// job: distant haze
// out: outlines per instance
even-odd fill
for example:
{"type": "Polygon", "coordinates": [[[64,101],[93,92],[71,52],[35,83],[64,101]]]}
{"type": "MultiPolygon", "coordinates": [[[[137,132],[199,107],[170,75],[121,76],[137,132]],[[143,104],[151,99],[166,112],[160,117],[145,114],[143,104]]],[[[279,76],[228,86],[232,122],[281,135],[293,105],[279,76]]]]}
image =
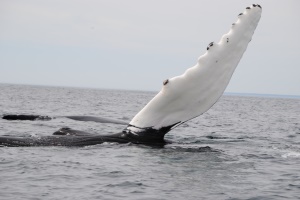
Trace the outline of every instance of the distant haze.
{"type": "Polygon", "coordinates": [[[161,89],[162,83],[165,79],[181,74],[196,63],[199,56],[205,53],[207,45],[213,41],[218,42],[222,35],[228,32],[232,23],[236,21],[239,13],[243,12],[245,8],[253,3],[259,3],[263,9],[262,17],[250,44],[234,74],[226,92],[241,93],[300,95],[300,22],[300,0],[259,0],[255,2],[247,0],[192,0],[182,1],[160,0],[145,1],[137,0],[91,0],[87,1],[71,0],[13,0],[0,0],[0,83],[32,84],[41,85],[66,86],[157,91],[161,89]]]}

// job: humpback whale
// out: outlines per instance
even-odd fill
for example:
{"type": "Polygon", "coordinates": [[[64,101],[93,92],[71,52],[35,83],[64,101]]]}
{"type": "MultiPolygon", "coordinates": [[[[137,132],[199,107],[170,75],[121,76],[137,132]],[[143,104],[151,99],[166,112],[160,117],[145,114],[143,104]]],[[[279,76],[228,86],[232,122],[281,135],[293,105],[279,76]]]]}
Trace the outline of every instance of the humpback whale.
{"type": "MultiPolygon", "coordinates": [[[[82,146],[99,144],[105,142],[130,143],[142,144],[163,145],[169,142],[164,139],[166,133],[189,120],[194,118],[204,113],[214,105],[222,95],[230,80],[234,71],[243,55],[252,37],[260,19],[262,10],[261,6],[256,3],[245,9],[243,13],[239,14],[237,21],[233,23],[228,33],[224,34],[218,43],[212,42],[207,46],[207,50],[204,55],[200,56],[196,65],[186,70],[182,75],[167,79],[163,83],[161,91],[139,112],[134,117],[129,123],[116,120],[112,120],[88,116],[84,117],[78,116],[64,116],[70,119],[84,121],[92,121],[104,123],[118,123],[127,125],[122,132],[110,135],[98,135],[68,128],[63,128],[57,131],[50,136],[43,136],[38,138],[32,137],[22,137],[0,136],[0,145],[5,146],[82,146]]],[[[52,117],[36,115],[5,115],[1,118],[8,120],[51,120],[52,117]]]]}

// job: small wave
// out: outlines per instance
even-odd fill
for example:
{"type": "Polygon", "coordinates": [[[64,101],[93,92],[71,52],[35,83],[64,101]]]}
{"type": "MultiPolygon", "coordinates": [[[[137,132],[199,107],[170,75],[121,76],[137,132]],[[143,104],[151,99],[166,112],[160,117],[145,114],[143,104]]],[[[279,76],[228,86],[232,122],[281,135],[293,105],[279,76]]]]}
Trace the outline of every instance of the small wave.
{"type": "Polygon", "coordinates": [[[33,133],[28,136],[30,137],[40,139],[41,139],[41,136],[40,136],[35,133],[33,133]]]}
{"type": "Polygon", "coordinates": [[[289,152],[282,155],[283,158],[287,158],[292,157],[293,158],[300,157],[300,152],[289,152]]]}
{"type": "Polygon", "coordinates": [[[125,181],[123,182],[122,182],[114,184],[109,184],[105,186],[109,187],[134,187],[147,186],[145,185],[144,184],[140,182],[125,181]]]}
{"type": "Polygon", "coordinates": [[[181,152],[219,152],[219,151],[208,146],[199,147],[195,146],[171,146],[164,149],[169,150],[181,152]]]}
{"type": "Polygon", "coordinates": [[[215,136],[209,135],[204,137],[207,137],[205,138],[212,139],[229,139],[229,137],[215,136]]]}

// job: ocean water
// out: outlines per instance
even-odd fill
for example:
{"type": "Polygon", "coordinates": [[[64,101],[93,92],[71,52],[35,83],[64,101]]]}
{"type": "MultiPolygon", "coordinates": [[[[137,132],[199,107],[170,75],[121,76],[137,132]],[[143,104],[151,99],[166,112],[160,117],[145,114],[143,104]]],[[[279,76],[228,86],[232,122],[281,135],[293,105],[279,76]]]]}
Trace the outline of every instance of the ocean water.
{"type": "MultiPolygon", "coordinates": [[[[165,137],[174,142],[161,148],[141,145],[108,143],[92,146],[71,148],[63,147],[26,147],[18,148],[0,147],[0,199],[6,200],[13,199],[109,199],[158,199],[189,199],[300,199],[300,99],[224,95],[208,112],[171,131],[165,137]]],[[[36,114],[53,116],[74,115],[92,115],[128,121],[156,94],[152,92],[73,88],[10,85],[0,83],[0,116],[7,114],[36,114]]],[[[0,118],[0,135],[29,136],[39,136],[50,135],[62,127],[67,127],[100,134],[115,133],[124,129],[123,125],[82,122],[59,117],[50,121],[7,121],[0,118]]]]}

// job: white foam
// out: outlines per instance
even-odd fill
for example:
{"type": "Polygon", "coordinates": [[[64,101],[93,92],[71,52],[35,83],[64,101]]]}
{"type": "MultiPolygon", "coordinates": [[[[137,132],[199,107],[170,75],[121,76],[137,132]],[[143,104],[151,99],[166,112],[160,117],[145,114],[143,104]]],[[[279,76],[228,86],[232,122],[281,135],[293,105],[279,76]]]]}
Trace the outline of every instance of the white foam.
{"type": "Polygon", "coordinates": [[[290,152],[283,154],[282,157],[285,158],[294,157],[292,158],[300,157],[300,152],[290,152]]]}

